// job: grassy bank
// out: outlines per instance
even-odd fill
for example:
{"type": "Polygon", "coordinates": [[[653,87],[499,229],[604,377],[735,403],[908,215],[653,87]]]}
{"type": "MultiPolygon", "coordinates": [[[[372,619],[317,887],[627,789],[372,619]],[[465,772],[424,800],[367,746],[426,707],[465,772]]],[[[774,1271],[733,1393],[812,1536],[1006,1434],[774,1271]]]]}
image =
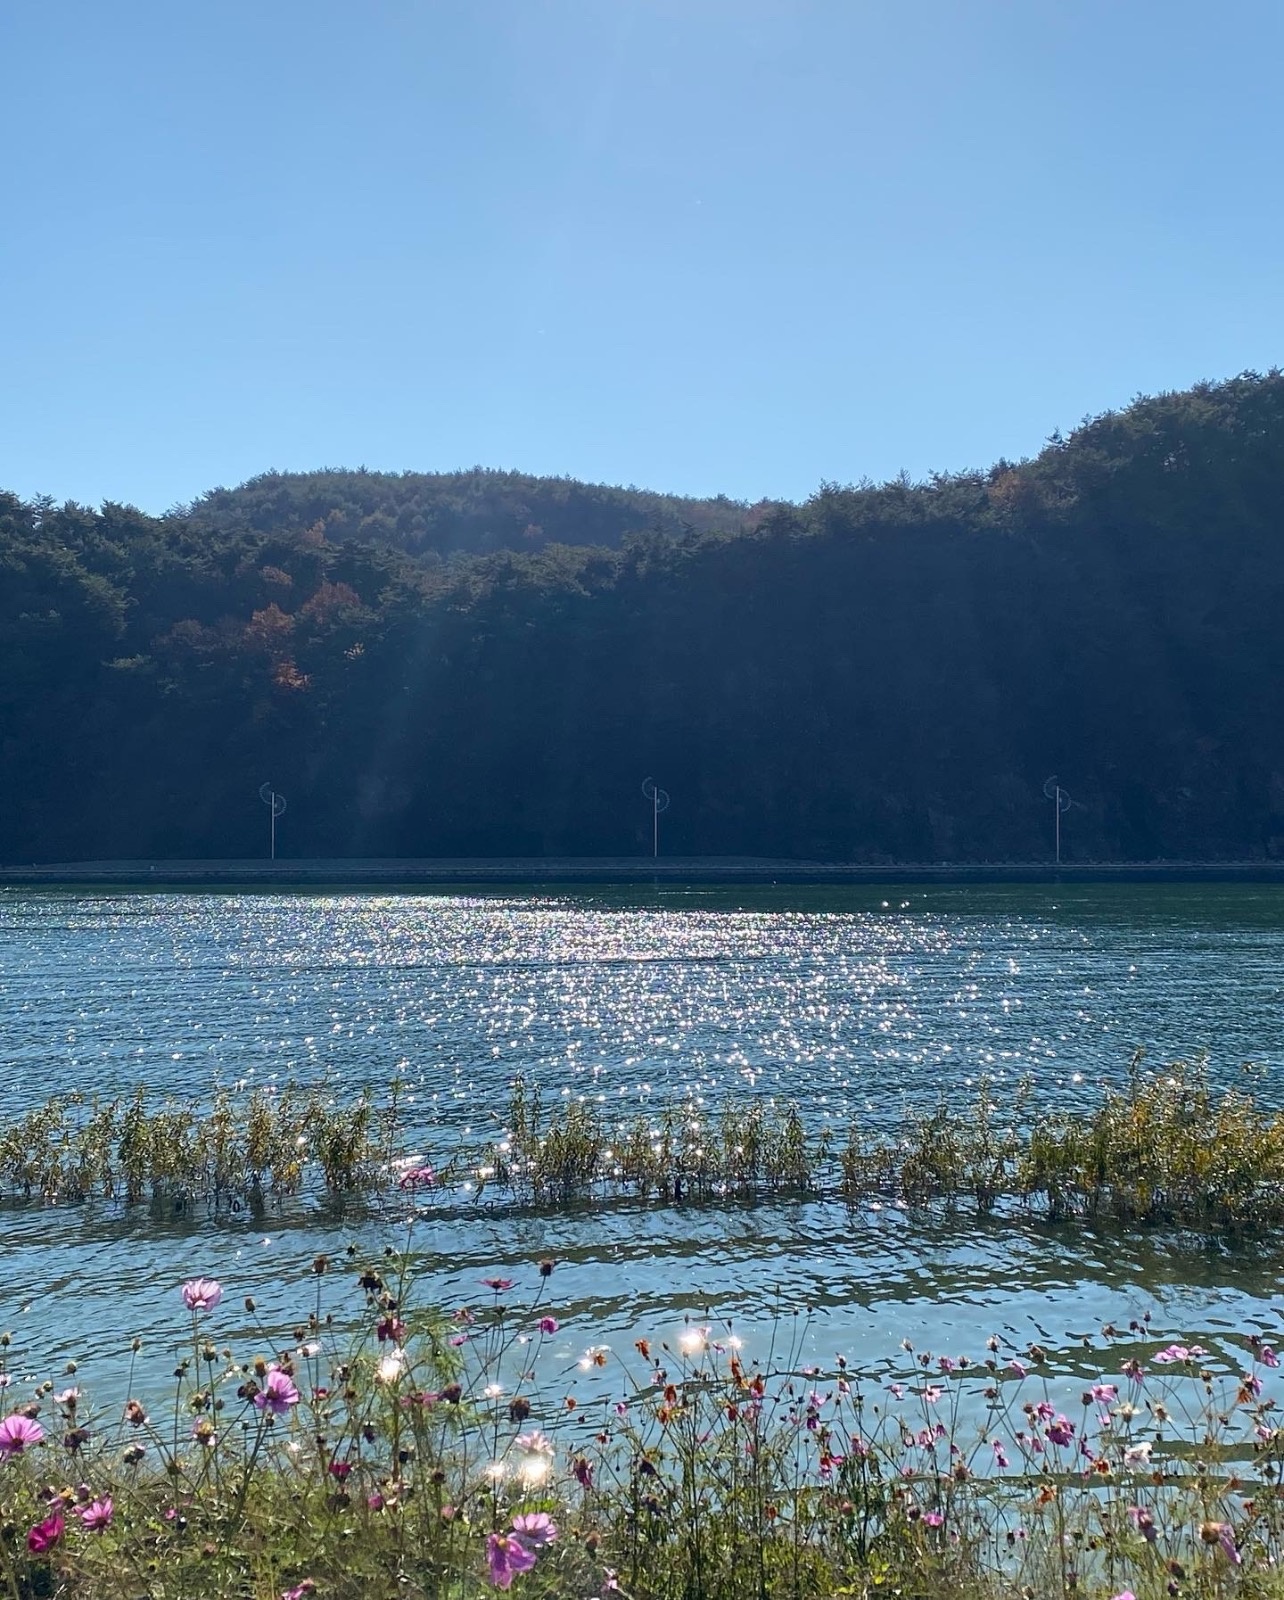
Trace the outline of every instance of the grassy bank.
{"type": "Polygon", "coordinates": [[[149,1102],[144,1092],[104,1102],[60,1095],[0,1129],[0,1193],[50,1203],[101,1197],[133,1202],[157,1196],[220,1205],[315,1188],[335,1193],[393,1194],[407,1187],[433,1191],[437,1205],[470,1204],[481,1194],[547,1208],[616,1193],[672,1204],[714,1197],[813,1193],[900,1204],[986,1210],[1011,1202],[1047,1218],[1248,1230],[1284,1223],[1284,1115],[1258,1105],[1251,1092],[1212,1088],[1200,1064],[1176,1063],[1146,1071],[1135,1057],[1126,1087],[1104,1093],[1096,1107],[1080,1113],[1038,1111],[1025,1088],[1000,1104],[985,1085],[970,1103],[908,1112],[893,1135],[854,1122],[815,1133],[795,1106],[757,1098],[729,1103],[715,1114],[687,1104],[616,1119],[589,1101],[561,1102],[549,1112],[537,1087],[516,1079],[500,1137],[470,1146],[438,1133],[439,1148],[407,1154],[411,1141],[397,1083],[380,1105],[364,1096],[344,1104],[317,1090],[220,1094],[210,1106],[149,1102]]]}
{"type": "Polygon", "coordinates": [[[42,1374],[38,1348],[0,1339],[0,1592],[13,1600],[192,1600],[443,1600],[506,1588],[535,1597],[620,1595],[623,1600],[750,1600],[889,1595],[951,1599],[1284,1596],[1284,1441],[1270,1389],[1280,1359],[1253,1329],[1226,1335],[1217,1354],[1153,1339],[1145,1323],[1104,1331],[1092,1357],[1101,1375],[1073,1385],[1046,1375],[1043,1351],[993,1338],[975,1352],[895,1352],[887,1371],[859,1372],[837,1355],[822,1370],[801,1364],[792,1322],[755,1348],[712,1319],[678,1326],[622,1352],[595,1341],[592,1321],[562,1325],[554,1263],[533,1264],[521,1281],[481,1280],[468,1304],[432,1305],[413,1282],[413,1226],[404,1248],[372,1263],[317,1261],[294,1326],[266,1326],[231,1286],[197,1280],[173,1290],[174,1342],[138,1350],[126,1393],[95,1394],[91,1369],[42,1374]],[[152,1413],[128,1391],[159,1392],[146,1366],[171,1372],[169,1405],[152,1413]]]}

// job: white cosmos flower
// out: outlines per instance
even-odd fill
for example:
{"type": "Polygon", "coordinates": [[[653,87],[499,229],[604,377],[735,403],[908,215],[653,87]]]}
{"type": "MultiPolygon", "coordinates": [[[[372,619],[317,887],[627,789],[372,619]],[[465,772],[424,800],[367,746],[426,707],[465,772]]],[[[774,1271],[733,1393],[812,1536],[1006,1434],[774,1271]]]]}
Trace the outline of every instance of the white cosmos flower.
{"type": "Polygon", "coordinates": [[[399,1349],[395,1349],[388,1354],[381,1358],[376,1367],[376,1377],[378,1381],[387,1384],[393,1384],[400,1378],[405,1366],[405,1354],[399,1349]]]}
{"type": "Polygon", "coordinates": [[[518,1436],[515,1442],[518,1449],[531,1454],[541,1454],[551,1456],[555,1454],[555,1444],[538,1428],[518,1436]]]}

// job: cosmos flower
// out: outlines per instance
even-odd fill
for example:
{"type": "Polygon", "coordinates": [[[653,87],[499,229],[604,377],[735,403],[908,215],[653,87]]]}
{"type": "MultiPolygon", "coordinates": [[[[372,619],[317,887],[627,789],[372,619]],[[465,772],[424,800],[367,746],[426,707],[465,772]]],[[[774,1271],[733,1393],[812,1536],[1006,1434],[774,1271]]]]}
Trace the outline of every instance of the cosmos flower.
{"type": "Polygon", "coordinates": [[[517,1514],[512,1520],[512,1528],[523,1544],[532,1549],[537,1549],[557,1541],[559,1529],[547,1512],[517,1514]]]}
{"type": "Polygon", "coordinates": [[[1073,1424],[1063,1415],[1058,1415],[1045,1429],[1046,1436],[1055,1444],[1059,1446],[1068,1445],[1072,1440],[1075,1430],[1073,1424]]]}
{"type": "Polygon", "coordinates": [[[406,1357],[404,1351],[399,1348],[395,1348],[378,1361],[375,1371],[376,1381],[385,1384],[394,1384],[401,1378],[406,1366],[406,1357]]]}
{"type": "Polygon", "coordinates": [[[94,1500],[79,1510],[77,1514],[85,1527],[91,1531],[100,1532],[109,1527],[113,1519],[113,1501],[109,1495],[94,1500]]]}
{"type": "Polygon", "coordinates": [[[262,1411],[268,1411],[278,1416],[287,1414],[290,1408],[299,1403],[299,1392],[289,1375],[273,1365],[268,1371],[264,1385],[254,1397],[254,1405],[262,1411]]]}
{"type": "Polygon", "coordinates": [[[539,1429],[537,1428],[518,1436],[515,1443],[517,1449],[528,1453],[554,1455],[556,1450],[553,1441],[539,1429]]]}
{"type": "Polygon", "coordinates": [[[1194,1345],[1188,1347],[1178,1344],[1173,1344],[1154,1355],[1153,1360],[1156,1364],[1170,1364],[1189,1361],[1205,1356],[1207,1352],[1202,1346],[1194,1345]]]}
{"type": "Polygon", "coordinates": [[[486,1554],[490,1581],[497,1588],[508,1589],[517,1574],[528,1571],[535,1565],[536,1555],[517,1536],[492,1533],[487,1538],[486,1554]]]}
{"type": "Polygon", "coordinates": [[[9,1457],[19,1455],[28,1447],[39,1443],[44,1437],[43,1429],[33,1420],[20,1414],[13,1414],[0,1422],[0,1456],[9,1457]]]}
{"type": "Polygon", "coordinates": [[[195,1278],[184,1283],[181,1291],[185,1306],[192,1311],[211,1311],[216,1308],[222,1297],[222,1287],[216,1280],[203,1278],[195,1278]]]}
{"type": "Polygon", "coordinates": [[[60,1541],[65,1530],[65,1521],[61,1512],[55,1511],[52,1515],[29,1529],[26,1540],[28,1549],[35,1554],[44,1554],[60,1541]]]}

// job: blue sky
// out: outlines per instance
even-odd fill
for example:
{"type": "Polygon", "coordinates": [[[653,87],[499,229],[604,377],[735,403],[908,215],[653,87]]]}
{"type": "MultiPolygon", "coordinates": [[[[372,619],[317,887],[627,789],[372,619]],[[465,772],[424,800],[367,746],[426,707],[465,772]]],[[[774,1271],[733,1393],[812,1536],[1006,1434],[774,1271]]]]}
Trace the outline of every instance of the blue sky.
{"type": "Polygon", "coordinates": [[[127,500],[154,511],[263,470],[349,465],[434,470],[476,463],[698,493],[804,498],[819,482],[963,468],[1035,452],[1050,431],[1135,396],[1284,360],[1279,84],[1284,7],[1272,0],[635,0],[10,0],[1,10],[0,300],[5,380],[0,387],[0,487],[86,501],[127,500]]]}

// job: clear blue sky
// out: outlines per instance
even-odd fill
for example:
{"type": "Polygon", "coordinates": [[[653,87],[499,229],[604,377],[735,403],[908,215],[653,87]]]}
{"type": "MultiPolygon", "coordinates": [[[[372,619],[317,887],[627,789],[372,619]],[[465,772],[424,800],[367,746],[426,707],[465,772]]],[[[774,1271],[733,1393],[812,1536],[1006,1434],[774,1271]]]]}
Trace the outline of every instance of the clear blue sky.
{"type": "Polygon", "coordinates": [[[153,511],[268,468],[501,466],[696,493],[802,497],[826,480],[963,468],[1035,452],[1051,430],[1144,393],[1284,361],[1284,244],[1280,86],[1284,13],[1276,0],[352,0],[9,0],[1,7],[0,486],[85,500],[126,499],[153,511]]]}

